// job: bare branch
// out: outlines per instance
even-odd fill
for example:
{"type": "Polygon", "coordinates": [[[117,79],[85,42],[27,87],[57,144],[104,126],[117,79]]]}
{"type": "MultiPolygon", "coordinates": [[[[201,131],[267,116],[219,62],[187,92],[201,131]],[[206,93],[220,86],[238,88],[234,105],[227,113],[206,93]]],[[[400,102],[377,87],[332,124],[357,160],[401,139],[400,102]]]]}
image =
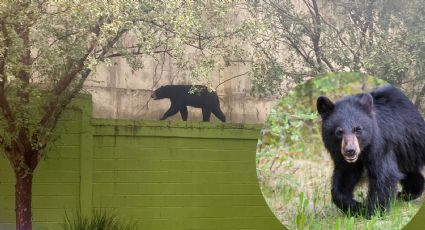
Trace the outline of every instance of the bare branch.
{"type": "MultiPolygon", "coordinates": [[[[123,57],[130,54],[131,55],[142,55],[147,54],[143,52],[139,52],[135,51],[136,52],[122,53],[116,53],[104,56],[103,55],[103,59],[111,58],[116,57],[123,57]]],[[[172,51],[171,49],[167,49],[165,50],[160,50],[154,51],[151,53],[157,54],[161,53],[165,53],[167,54],[171,51],[172,51]]]]}
{"type": "Polygon", "coordinates": [[[217,89],[220,85],[224,84],[224,83],[234,79],[248,74],[249,72],[248,70],[247,72],[237,75],[227,79],[220,83],[215,87],[215,91],[217,91],[217,89]]]}
{"type": "Polygon", "coordinates": [[[291,46],[304,60],[304,61],[310,65],[310,67],[315,68],[316,68],[316,66],[313,61],[312,61],[307,53],[305,53],[301,47],[297,45],[295,41],[294,41],[292,37],[286,35],[285,37],[289,42],[291,46]]]}
{"type": "Polygon", "coordinates": [[[338,39],[344,47],[348,49],[354,56],[355,52],[345,41],[341,35],[342,33],[342,31],[338,30],[335,26],[328,22],[322,17],[322,22],[323,22],[336,32],[336,33],[338,37],[338,39]]]}
{"type": "Polygon", "coordinates": [[[417,96],[416,95],[415,105],[418,107],[416,108],[420,108],[422,103],[422,101],[425,96],[425,84],[424,84],[421,90],[417,96]]]}

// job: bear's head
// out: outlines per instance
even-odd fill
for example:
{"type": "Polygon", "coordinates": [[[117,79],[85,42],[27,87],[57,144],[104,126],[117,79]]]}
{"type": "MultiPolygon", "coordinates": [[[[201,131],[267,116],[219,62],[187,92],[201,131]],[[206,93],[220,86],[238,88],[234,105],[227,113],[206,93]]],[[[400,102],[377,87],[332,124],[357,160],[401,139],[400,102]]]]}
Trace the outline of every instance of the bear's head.
{"type": "Polygon", "coordinates": [[[322,139],[328,151],[336,155],[341,154],[347,163],[353,163],[357,161],[363,150],[371,144],[372,139],[375,127],[375,119],[373,109],[373,97],[368,93],[345,97],[333,103],[327,96],[320,96],[317,101],[317,109],[322,119],[322,139]]]}
{"type": "Polygon", "coordinates": [[[167,84],[166,86],[162,86],[154,91],[151,96],[154,100],[157,100],[165,98],[169,98],[170,97],[169,93],[170,94],[169,86],[167,84]]]}

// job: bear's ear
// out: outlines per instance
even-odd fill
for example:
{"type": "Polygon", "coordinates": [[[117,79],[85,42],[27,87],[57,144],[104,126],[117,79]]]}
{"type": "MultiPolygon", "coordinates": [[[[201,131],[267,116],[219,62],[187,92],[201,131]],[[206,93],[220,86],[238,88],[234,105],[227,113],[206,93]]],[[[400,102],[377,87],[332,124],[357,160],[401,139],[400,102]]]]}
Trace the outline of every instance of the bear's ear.
{"type": "Polygon", "coordinates": [[[323,119],[324,119],[332,113],[334,108],[334,104],[328,97],[324,96],[319,96],[317,100],[317,109],[322,118],[323,119]]]}
{"type": "Polygon", "coordinates": [[[360,97],[360,101],[359,99],[360,104],[365,110],[366,112],[370,114],[372,113],[373,105],[373,99],[371,95],[372,94],[367,93],[363,93],[360,97]]]}

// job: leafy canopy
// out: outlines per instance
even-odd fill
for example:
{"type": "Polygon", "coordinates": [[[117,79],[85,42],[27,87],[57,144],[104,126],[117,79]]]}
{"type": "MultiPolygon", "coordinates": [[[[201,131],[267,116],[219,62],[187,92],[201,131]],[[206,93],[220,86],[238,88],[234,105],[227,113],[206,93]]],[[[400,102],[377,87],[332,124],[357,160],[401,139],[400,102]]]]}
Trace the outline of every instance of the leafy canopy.
{"type": "Polygon", "coordinates": [[[96,71],[96,67],[101,63],[110,63],[112,58],[124,57],[134,70],[142,68],[146,57],[159,61],[167,57],[171,58],[179,71],[187,71],[195,81],[205,82],[208,75],[215,68],[224,68],[229,64],[224,60],[244,55],[239,46],[224,41],[231,41],[247,26],[237,21],[237,11],[232,11],[237,3],[233,1],[161,1],[127,0],[99,1],[59,1],[1,1],[0,6],[0,106],[3,124],[7,128],[2,136],[2,145],[11,150],[13,142],[32,143],[24,148],[38,151],[45,147],[62,111],[82,88],[85,80],[96,71]],[[236,22],[229,26],[229,18],[236,22]]]}

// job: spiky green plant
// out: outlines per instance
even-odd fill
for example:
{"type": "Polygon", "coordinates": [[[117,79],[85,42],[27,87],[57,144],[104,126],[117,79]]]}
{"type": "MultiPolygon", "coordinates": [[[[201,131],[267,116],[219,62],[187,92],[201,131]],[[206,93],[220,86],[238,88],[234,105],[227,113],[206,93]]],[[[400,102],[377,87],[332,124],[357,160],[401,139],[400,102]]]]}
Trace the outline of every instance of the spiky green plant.
{"type": "Polygon", "coordinates": [[[136,222],[130,221],[124,221],[120,220],[116,214],[112,212],[105,210],[95,210],[90,217],[82,215],[80,211],[76,211],[72,216],[69,216],[68,213],[65,213],[64,220],[62,224],[63,230],[134,230],[138,229],[136,222]]]}

